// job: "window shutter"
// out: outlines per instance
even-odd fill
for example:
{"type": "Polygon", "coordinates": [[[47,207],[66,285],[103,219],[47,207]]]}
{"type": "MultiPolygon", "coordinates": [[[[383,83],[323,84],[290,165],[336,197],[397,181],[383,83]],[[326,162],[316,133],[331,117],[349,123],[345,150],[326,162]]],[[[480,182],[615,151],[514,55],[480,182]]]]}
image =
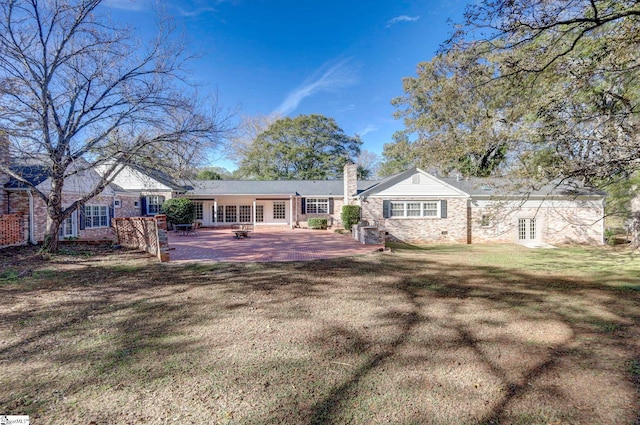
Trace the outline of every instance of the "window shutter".
{"type": "Polygon", "coordinates": [[[334,200],[333,198],[329,198],[328,201],[328,209],[329,209],[328,213],[330,214],[334,214],[334,200]]]}
{"type": "Polygon", "coordinates": [[[141,203],[140,201],[141,208],[141,212],[140,210],[141,215],[146,215],[147,213],[147,197],[141,197],[141,203]]]}
{"type": "Polygon", "coordinates": [[[445,200],[441,200],[441,218],[447,218],[447,201],[445,200]]]}
{"type": "Polygon", "coordinates": [[[306,198],[302,197],[304,198],[301,198],[301,214],[306,214],[306,198]]]}
{"type": "Polygon", "coordinates": [[[108,209],[108,226],[111,226],[112,224],[112,220],[114,217],[114,208],[113,206],[109,206],[108,209]]]}
{"type": "Polygon", "coordinates": [[[389,218],[390,216],[390,201],[386,200],[384,200],[383,203],[383,218],[389,218]]]}
{"type": "Polygon", "coordinates": [[[84,204],[80,204],[78,205],[79,219],[79,228],[80,230],[84,230],[85,228],[85,206],[84,204]]]}

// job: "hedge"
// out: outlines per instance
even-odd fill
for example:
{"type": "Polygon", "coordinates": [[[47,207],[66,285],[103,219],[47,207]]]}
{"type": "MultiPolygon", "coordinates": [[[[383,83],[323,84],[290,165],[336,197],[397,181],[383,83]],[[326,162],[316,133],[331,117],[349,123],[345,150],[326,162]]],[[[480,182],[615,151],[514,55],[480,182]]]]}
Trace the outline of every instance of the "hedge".
{"type": "Polygon", "coordinates": [[[167,221],[173,224],[190,224],[194,222],[195,218],[195,208],[193,203],[191,200],[184,198],[173,198],[164,202],[161,209],[163,214],[167,214],[167,221]]]}
{"type": "Polygon", "coordinates": [[[342,208],[341,217],[342,223],[345,229],[350,231],[353,225],[358,223],[360,220],[360,210],[361,212],[360,206],[352,205],[344,205],[342,208]]]}
{"type": "Polygon", "coordinates": [[[328,226],[328,219],[324,218],[309,218],[308,221],[308,227],[311,229],[315,229],[326,230],[328,226]]]}

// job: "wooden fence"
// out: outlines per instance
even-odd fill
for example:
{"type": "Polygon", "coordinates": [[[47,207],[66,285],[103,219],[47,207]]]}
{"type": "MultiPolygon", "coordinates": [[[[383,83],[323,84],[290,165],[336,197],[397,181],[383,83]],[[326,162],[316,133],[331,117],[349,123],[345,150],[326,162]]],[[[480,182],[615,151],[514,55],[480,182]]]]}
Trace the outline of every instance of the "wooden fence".
{"type": "Polygon", "coordinates": [[[159,215],[154,217],[132,217],[114,218],[112,223],[116,233],[118,243],[123,246],[142,250],[156,256],[163,262],[169,261],[169,248],[167,232],[166,215],[159,215]]]}

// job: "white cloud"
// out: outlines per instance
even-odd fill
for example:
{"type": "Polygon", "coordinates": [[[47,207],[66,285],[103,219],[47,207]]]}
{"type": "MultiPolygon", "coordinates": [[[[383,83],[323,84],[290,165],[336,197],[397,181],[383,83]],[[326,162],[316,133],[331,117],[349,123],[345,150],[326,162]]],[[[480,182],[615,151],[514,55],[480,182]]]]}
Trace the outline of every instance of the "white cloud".
{"type": "Polygon", "coordinates": [[[361,137],[369,133],[374,132],[378,130],[378,127],[372,124],[368,124],[365,129],[362,130],[356,133],[361,137]]]}
{"type": "Polygon", "coordinates": [[[348,64],[351,59],[345,59],[334,65],[329,67],[327,62],[315,72],[300,86],[290,92],[281,104],[276,109],[274,113],[284,116],[294,111],[304,99],[320,92],[328,92],[353,85],[357,80],[354,69],[348,64]]]}
{"type": "Polygon", "coordinates": [[[405,15],[400,15],[388,21],[386,27],[389,27],[395,24],[402,22],[413,22],[419,20],[420,16],[415,16],[413,17],[405,15]]]}
{"type": "Polygon", "coordinates": [[[218,11],[214,8],[210,7],[202,7],[189,10],[184,9],[178,6],[174,6],[180,16],[187,17],[193,17],[198,16],[204,13],[213,12],[218,11]]]}

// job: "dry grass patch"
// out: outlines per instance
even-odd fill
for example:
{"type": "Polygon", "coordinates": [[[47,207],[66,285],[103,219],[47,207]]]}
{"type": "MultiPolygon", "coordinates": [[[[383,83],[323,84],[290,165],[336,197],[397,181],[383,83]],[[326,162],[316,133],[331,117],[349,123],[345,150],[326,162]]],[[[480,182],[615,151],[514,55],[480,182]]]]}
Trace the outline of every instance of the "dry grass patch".
{"type": "Polygon", "coordinates": [[[638,323],[640,319],[640,264],[632,253],[601,249],[528,250],[515,246],[396,247],[395,253],[302,263],[161,265],[138,253],[74,248],[65,254],[43,259],[30,249],[0,250],[0,381],[0,413],[31,415],[33,422],[49,424],[85,423],[320,424],[339,423],[466,424],[637,423],[639,412],[640,357],[638,323]]]}

